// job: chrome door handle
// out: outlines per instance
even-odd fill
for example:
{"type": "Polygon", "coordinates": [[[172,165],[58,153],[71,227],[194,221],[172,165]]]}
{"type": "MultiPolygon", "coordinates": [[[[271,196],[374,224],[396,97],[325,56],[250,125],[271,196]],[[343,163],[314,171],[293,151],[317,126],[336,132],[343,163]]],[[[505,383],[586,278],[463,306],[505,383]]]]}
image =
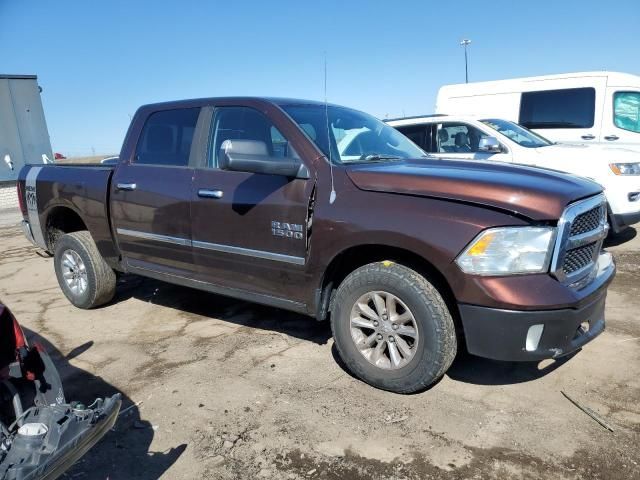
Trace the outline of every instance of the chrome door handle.
{"type": "Polygon", "coordinates": [[[210,198],[219,199],[223,197],[223,191],[221,190],[205,189],[199,189],[198,191],[198,195],[199,197],[210,198]]]}
{"type": "Polygon", "coordinates": [[[615,135],[608,135],[603,138],[609,141],[614,141],[619,139],[619,137],[615,135]]]}
{"type": "Polygon", "coordinates": [[[592,134],[585,134],[587,135],[582,135],[581,138],[585,140],[591,140],[595,139],[595,136],[592,134]]]}
{"type": "Polygon", "coordinates": [[[135,190],[137,188],[137,184],[135,183],[117,183],[116,187],[118,190],[131,191],[135,190]]]}

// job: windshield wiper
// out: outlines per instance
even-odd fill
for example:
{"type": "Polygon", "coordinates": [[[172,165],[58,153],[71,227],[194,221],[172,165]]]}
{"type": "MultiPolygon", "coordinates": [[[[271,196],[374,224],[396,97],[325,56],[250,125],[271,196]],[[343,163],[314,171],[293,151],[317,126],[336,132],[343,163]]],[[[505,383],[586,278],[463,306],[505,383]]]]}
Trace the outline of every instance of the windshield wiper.
{"type": "Polygon", "coordinates": [[[362,155],[359,160],[370,161],[391,160],[397,160],[402,159],[402,157],[391,155],[386,155],[374,153],[375,154],[362,155]]]}

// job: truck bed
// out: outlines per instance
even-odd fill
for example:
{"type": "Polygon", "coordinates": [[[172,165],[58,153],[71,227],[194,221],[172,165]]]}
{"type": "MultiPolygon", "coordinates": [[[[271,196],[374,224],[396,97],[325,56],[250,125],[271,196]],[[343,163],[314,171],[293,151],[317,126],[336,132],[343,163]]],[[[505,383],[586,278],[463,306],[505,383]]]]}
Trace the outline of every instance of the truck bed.
{"type": "Polygon", "coordinates": [[[83,221],[95,240],[99,250],[105,258],[113,258],[117,256],[109,221],[109,194],[111,178],[114,170],[114,165],[86,164],[48,164],[44,165],[27,165],[21,170],[19,179],[20,185],[26,194],[26,214],[32,229],[35,243],[48,251],[50,231],[48,227],[55,219],[56,211],[71,210],[78,216],[71,221],[79,220],[83,221]]]}

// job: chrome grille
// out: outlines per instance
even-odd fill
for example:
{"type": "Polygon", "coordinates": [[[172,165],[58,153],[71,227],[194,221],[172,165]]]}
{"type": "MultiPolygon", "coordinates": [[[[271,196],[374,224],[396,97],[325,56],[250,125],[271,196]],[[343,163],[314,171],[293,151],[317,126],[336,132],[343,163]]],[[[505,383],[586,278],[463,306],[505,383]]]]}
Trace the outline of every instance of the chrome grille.
{"type": "Polygon", "coordinates": [[[577,216],[572,223],[570,234],[571,236],[580,235],[590,231],[596,230],[600,224],[603,214],[604,206],[598,206],[590,210],[577,216]]]}
{"type": "Polygon", "coordinates": [[[582,288],[592,280],[597,268],[597,263],[604,239],[607,235],[608,227],[606,217],[606,205],[604,195],[601,194],[569,205],[565,210],[558,224],[558,230],[551,270],[554,276],[563,283],[577,289],[582,288]]]}
{"type": "Polygon", "coordinates": [[[591,244],[568,251],[565,257],[562,268],[564,273],[568,275],[588,266],[593,261],[594,255],[594,249],[595,251],[597,246],[596,242],[591,244]]]}

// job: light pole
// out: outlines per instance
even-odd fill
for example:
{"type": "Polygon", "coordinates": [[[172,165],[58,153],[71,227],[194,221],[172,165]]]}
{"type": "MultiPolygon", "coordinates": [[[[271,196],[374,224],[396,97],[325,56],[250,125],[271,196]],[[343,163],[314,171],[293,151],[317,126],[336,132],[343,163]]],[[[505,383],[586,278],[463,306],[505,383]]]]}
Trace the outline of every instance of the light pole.
{"type": "Polygon", "coordinates": [[[467,39],[463,39],[460,43],[464,48],[465,66],[465,83],[468,83],[468,61],[467,46],[471,44],[471,40],[467,39]]]}

